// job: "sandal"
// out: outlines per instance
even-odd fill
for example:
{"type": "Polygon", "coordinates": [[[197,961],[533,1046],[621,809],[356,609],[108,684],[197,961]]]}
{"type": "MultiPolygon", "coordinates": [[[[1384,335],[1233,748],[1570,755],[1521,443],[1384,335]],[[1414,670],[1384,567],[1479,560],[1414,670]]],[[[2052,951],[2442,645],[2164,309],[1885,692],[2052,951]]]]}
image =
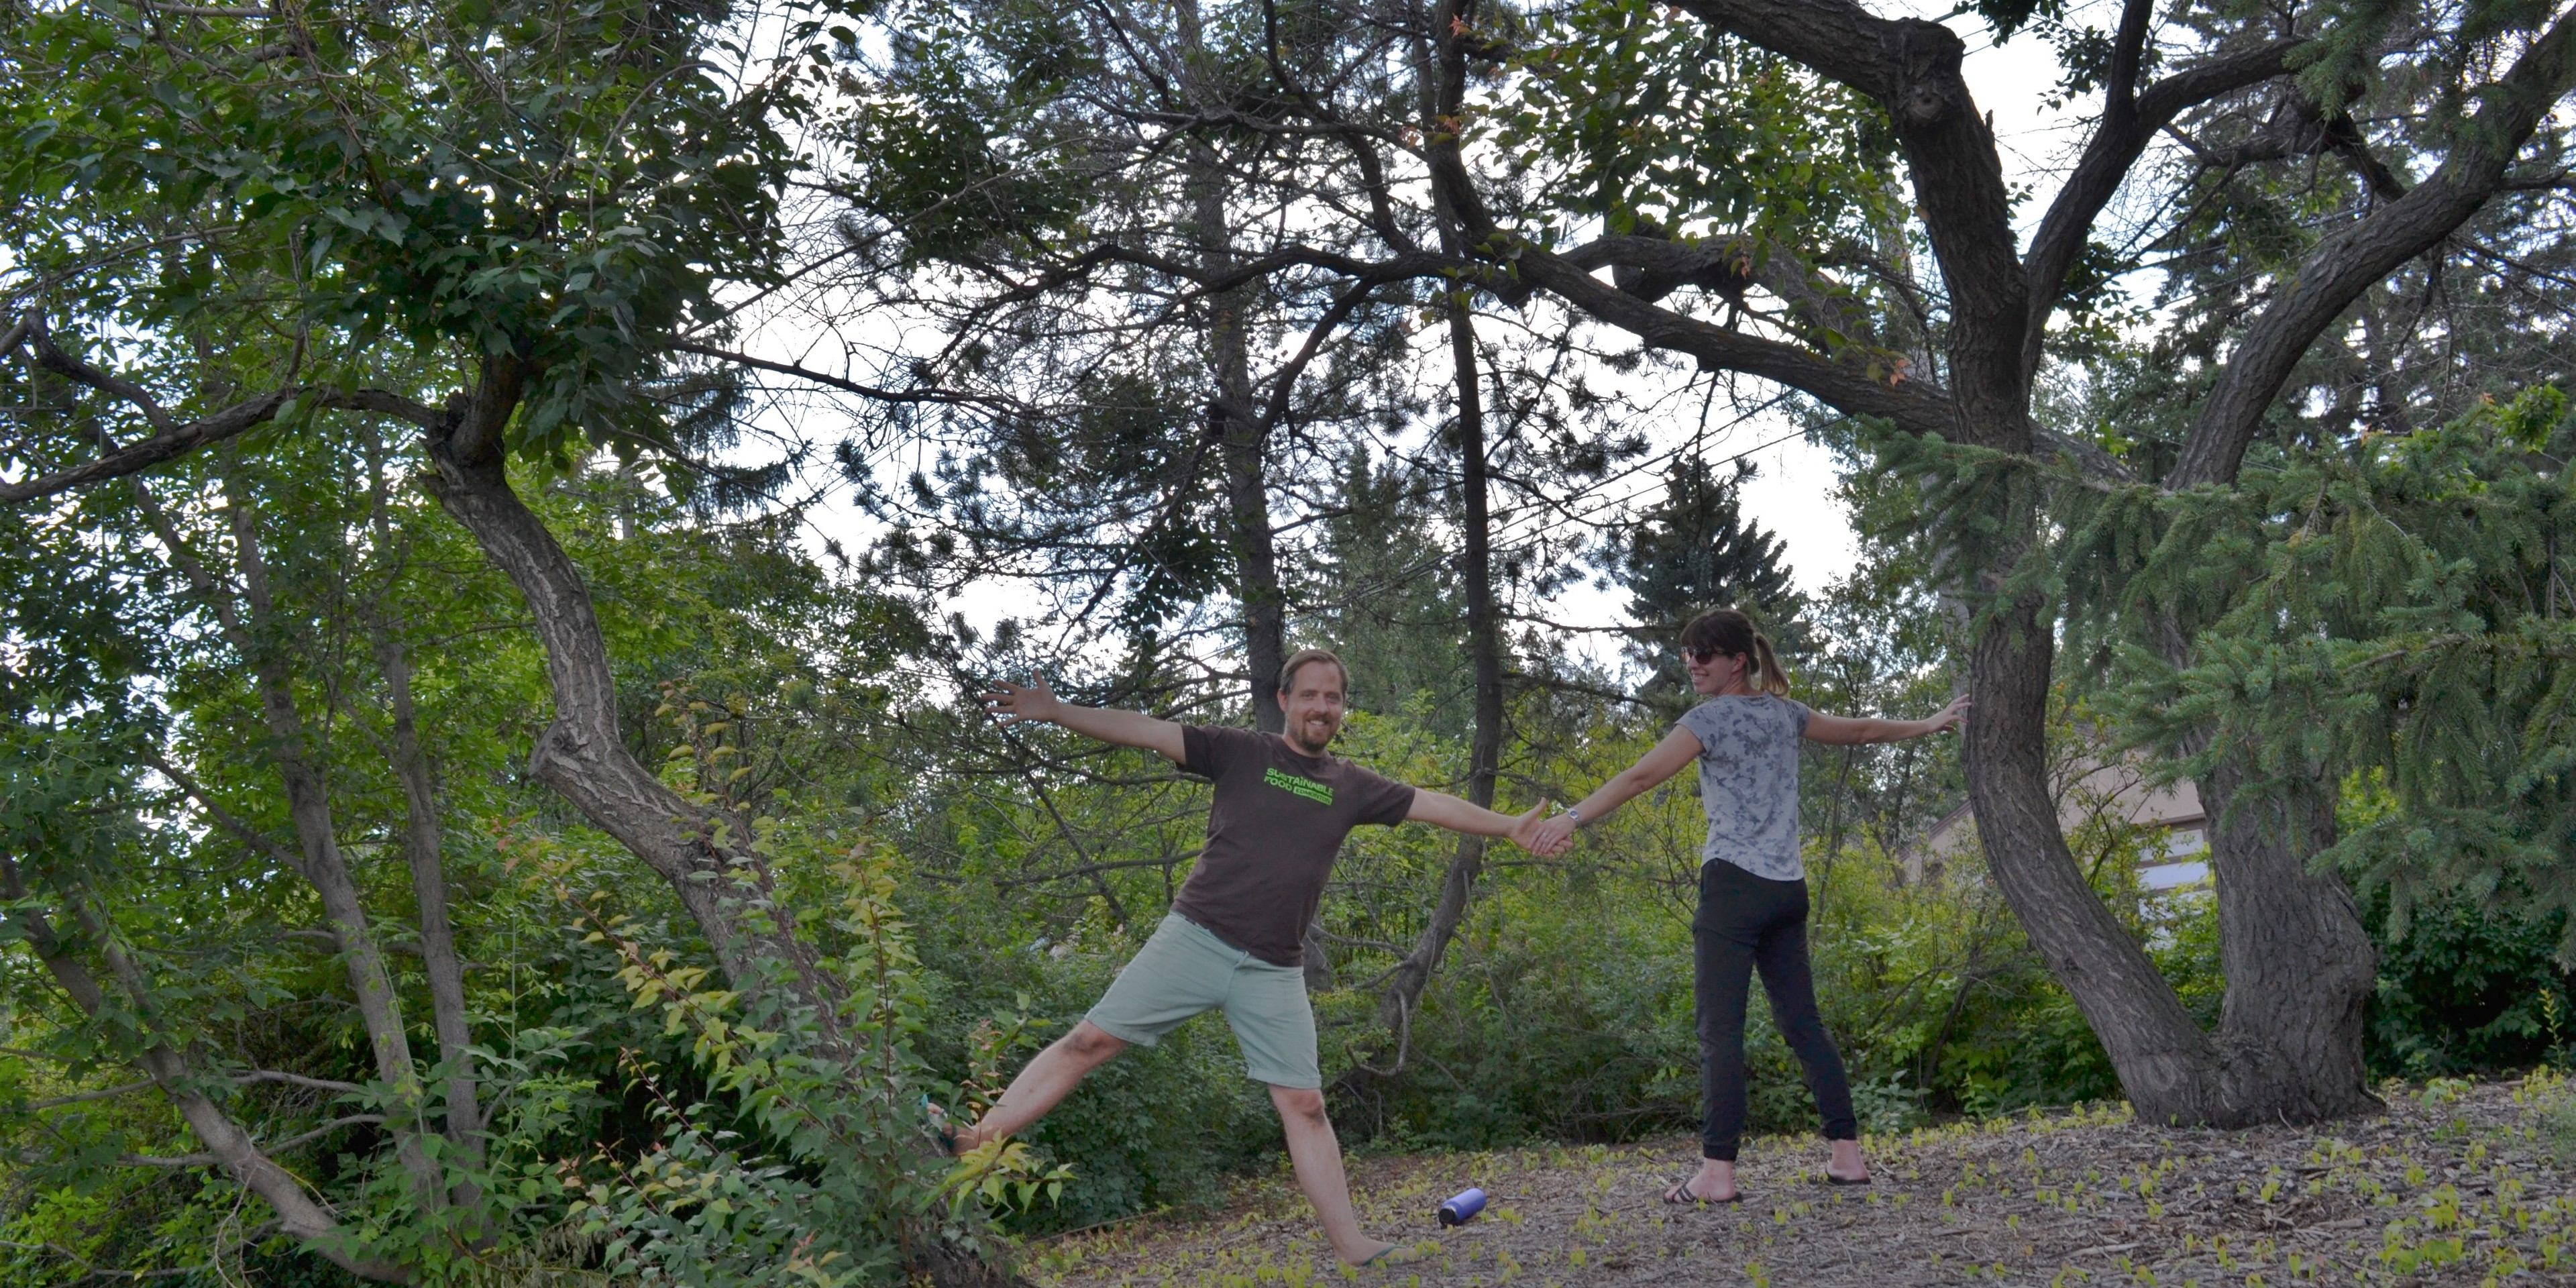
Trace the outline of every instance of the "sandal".
{"type": "Polygon", "coordinates": [[[1704,1197],[1691,1190],[1690,1186],[1692,1178],[1684,1178],[1666,1190],[1661,1198],[1663,1203],[1673,1205],[1719,1205],[1739,1203],[1744,1199],[1740,1184],[1735,1193],[1723,1199],[1704,1197]]]}

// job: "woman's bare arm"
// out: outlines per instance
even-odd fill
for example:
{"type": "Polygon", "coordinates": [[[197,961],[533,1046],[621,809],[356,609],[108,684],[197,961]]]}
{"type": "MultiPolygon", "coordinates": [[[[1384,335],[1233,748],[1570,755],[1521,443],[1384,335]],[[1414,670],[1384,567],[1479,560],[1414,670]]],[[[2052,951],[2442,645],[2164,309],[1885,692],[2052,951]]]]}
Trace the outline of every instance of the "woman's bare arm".
{"type": "Polygon", "coordinates": [[[1866,717],[1847,717],[1812,713],[1802,736],[1807,740],[1834,745],[1860,745],[1902,741],[1956,728],[1966,721],[1972,699],[1964,693],[1931,718],[1918,721],[1900,721],[1866,717]]]}
{"type": "Polygon", "coordinates": [[[1545,821],[1524,848],[1539,854],[1551,854],[1563,848],[1577,826],[1597,821],[1628,801],[1672,777],[1703,751],[1699,738],[1685,729],[1675,729],[1629,768],[1620,772],[1578,803],[1567,813],[1545,821]]]}

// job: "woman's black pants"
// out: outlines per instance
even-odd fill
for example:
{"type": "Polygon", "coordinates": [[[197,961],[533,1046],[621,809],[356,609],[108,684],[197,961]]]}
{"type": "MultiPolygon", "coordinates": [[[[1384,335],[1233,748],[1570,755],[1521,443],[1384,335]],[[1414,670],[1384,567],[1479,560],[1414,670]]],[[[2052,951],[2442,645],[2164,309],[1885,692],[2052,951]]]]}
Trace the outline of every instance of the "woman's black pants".
{"type": "Polygon", "coordinates": [[[1804,1068],[1806,1084],[1816,1100],[1828,1140],[1857,1139],[1858,1131],[1845,1068],[1820,1019],[1806,944],[1808,894],[1805,881],[1777,881],[1759,877],[1724,860],[1703,864],[1699,907],[1694,923],[1697,1026],[1702,1059],[1705,1112],[1702,1150],[1706,1159],[1735,1160],[1746,1117],[1746,1066],[1744,1038],[1751,972],[1758,966],[1780,1032],[1804,1068]]]}

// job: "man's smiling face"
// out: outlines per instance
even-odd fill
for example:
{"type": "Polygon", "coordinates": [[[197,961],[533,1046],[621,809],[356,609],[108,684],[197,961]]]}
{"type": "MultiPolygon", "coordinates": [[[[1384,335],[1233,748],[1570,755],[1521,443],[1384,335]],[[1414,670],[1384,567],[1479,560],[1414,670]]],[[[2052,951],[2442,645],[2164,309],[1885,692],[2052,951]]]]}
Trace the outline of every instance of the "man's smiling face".
{"type": "Polygon", "coordinates": [[[1280,694],[1285,716],[1285,737],[1299,753],[1320,758],[1342,725],[1346,709],[1342,668],[1329,660],[1311,660],[1300,666],[1295,674],[1285,677],[1280,694]]]}

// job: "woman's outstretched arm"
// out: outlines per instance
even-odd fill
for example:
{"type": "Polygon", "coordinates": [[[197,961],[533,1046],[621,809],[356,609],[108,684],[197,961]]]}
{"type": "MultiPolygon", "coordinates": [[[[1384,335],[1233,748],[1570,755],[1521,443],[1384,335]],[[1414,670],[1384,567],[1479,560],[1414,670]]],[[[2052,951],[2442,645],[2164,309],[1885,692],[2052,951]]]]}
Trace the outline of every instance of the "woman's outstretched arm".
{"type": "Polygon", "coordinates": [[[1535,854],[1548,855],[1564,850],[1577,826],[1597,821],[1630,800],[1673,776],[1700,754],[1703,746],[1692,732],[1676,728],[1628,769],[1620,772],[1568,811],[1542,823],[1524,848],[1535,854]]]}
{"type": "Polygon", "coordinates": [[[1918,721],[1899,721],[1876,718],[1835,716],[1812,713],[1802,736],[1807,740],[1836,745],[1872,744],[1907,740],[1955,728],[1964,723],[1971,705],[1971,698],[1963,693],[1931,718],[1918,721]]]}

